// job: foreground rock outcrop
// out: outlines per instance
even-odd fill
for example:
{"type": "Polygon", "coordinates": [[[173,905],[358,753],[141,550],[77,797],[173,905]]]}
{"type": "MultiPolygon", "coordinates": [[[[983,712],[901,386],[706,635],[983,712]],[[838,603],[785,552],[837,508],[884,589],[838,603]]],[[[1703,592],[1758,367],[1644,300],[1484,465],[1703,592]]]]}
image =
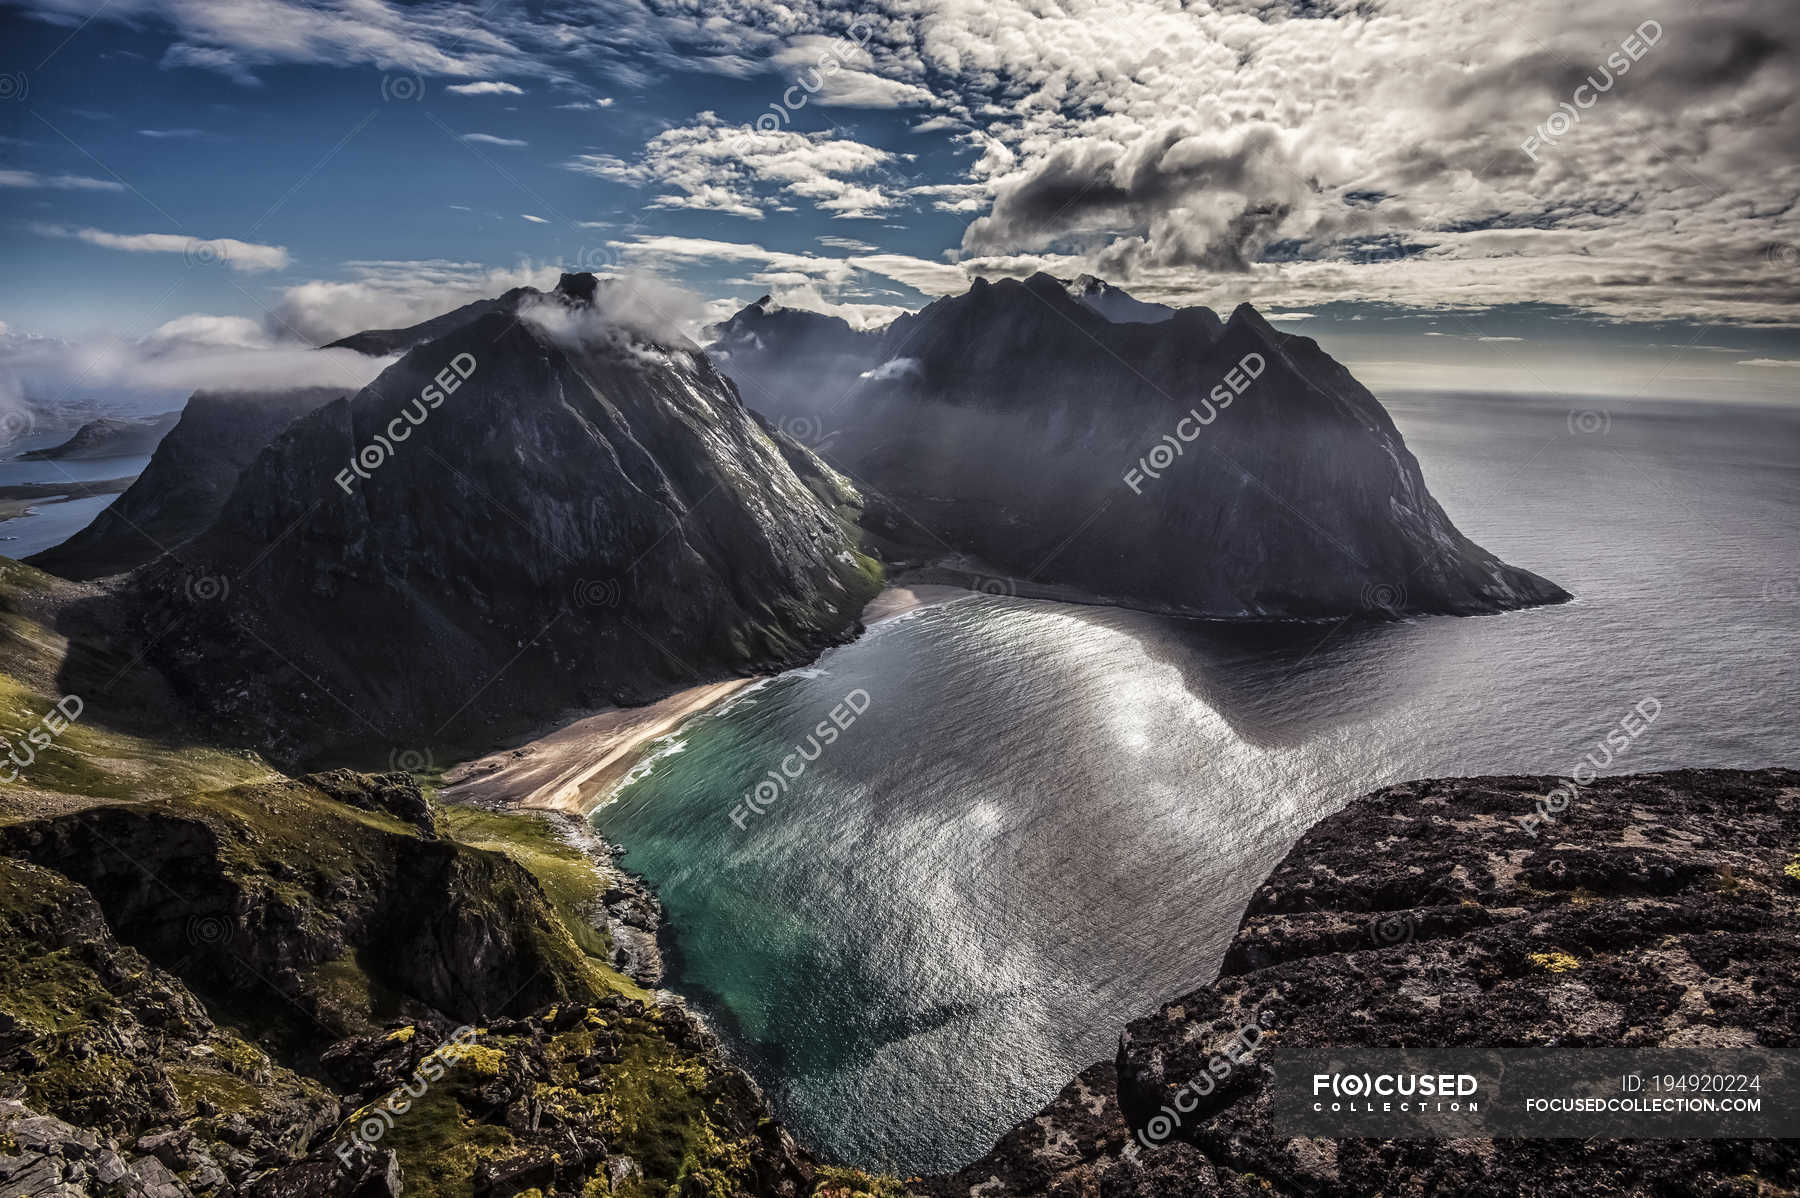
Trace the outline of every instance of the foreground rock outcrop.
{"type": "Polygon", "coordinates": [[[1390,1195],[1789,1194],[1800,1190],[1800,1143],[1782,1140],[1329,1140],[1285,1138],[1275,1133],[1265,1056],[1279,1046],[1522,1046],[1794,1049],[1800,1036],[1800,771],[1693,771],[1599,779],[1563,808],[1555,777],[1498,777],[1428,781],[1395,786],[1358,800],[1309,831],[1254,896],[1216,981],[1128,1025],[1116,1060],[1095,1065],[1040,1114],[1009,1133],[988,1157],[918,1188],[931,1195],[1175,1198],[1204,1195],[1390,1195]],[[1198,1084],[1251,1025],[1263,1032],[1217,1084],[1198,1084]]]}
{"type": "Polygon", "coordinates": [[[430,807],[409,777],[338,773],[175,800],[101,805],[79,812],[0,825],[0,1194],[154,1198],[392,1198],[398,1195],[741,1195],[799,1198],[822,1176],[695,1019],[608,969],[609,944],[582,916],[597,878],[530,817],[430,807]]]}
{"type": "Polygon", "coordinates": [[[1383,618],[1406,613],[1475,614],[1568,599],[1554,583],[1502,562],[1462,534],[1431,495],[1417,461],[1382,405],[1312,339],[1279,332],[1246,303],[1224,321],[1205,307],[1169,311],[1087,277],[1071,285],[1042,274],[972,286],[878,330],[855,330],[839,319],[759,301],[713,329],[710,350],[752,405],[904,513],[905,523],[886,532],[912,535],[919,556],[975,574],[1002,575],[1019,593],[1077,593],[1140,608],[1220,617],[1383,618]]]}

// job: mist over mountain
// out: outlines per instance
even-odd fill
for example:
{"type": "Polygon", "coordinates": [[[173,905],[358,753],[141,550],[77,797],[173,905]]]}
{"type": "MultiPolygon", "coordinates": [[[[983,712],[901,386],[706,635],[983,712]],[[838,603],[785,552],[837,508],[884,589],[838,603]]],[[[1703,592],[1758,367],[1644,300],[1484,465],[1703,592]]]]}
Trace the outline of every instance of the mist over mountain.
{"type": "Polygon", "coordinates": [[[833,318],[756,303],[712,330],[712,350],[752,404],[893,503],[927,535],[926,553],[1027,587],[1060,586],[1147,609],[1227,617],[1320,617],[1493,611],[1568,598],[1556,585],[1501,562],[1462,535],[1428,491],[1415,458],[1379,402],[1311,339],[1280,333],[1246,303],[1223,322],[1207,308],[1186,308],[1148,324],[1146,306],[1095,280],[1069,285],[1041,273],[1026,280],[983,281],[878,330],[861,333],[833,318]],[[1110,320],[1096,306],[1137,318],[1110,320]]]}
{"type": "Polygon", "coordinates": [[[151,656],[216,729],[285,761],[327,750],[417,751],[522,726],[565,709],[645,701],[684,685],[794,664],[849,633],[877,584],[875,567],[694,345],[652,342],[599,316],[593,276],[566,276],[556,293],[520,295],[416,346],[364,390],[311,409],[254,458],[210,529],[133,576],[129,592],[145,628],[169,627],[151,656]]]}

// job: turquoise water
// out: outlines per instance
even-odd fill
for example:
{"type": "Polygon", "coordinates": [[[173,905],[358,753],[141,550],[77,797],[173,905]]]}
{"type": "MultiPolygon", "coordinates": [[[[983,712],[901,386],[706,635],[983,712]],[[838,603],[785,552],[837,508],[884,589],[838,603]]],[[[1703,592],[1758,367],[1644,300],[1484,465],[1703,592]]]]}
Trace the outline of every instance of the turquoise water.
{"type": "Polygon", "coordinates": [[[1360,793],[1408,777],[1479,773],[1567,773],[1636,702],[1655,695],[1663,713],[1615,767],[1751,766],[1800,761],[1800,543],[1800,416],[1783,410],[1615,403],[1603,432],[1573,432],[1566,401],[1416,396],[1389,401],[1436,494],[1465,531],[1493,550],[1574,590],[1576,604],[1493,617],[1246,629],[979,594],[905,616],[688,724],[594,822],[657,887],[669,914],[670,983],[707,1013],[806,1144],[839,1159],[911,1172],[951,1168],[977,1155],[1087,1065],[1112,1053],[1123,1022],[1210,978],[1251,891],[1304,828],[1360,793]],[[785,760],[800,774],[764,815],[732,810],[785,760]],[[867,692],[867,708],[825,745],[807,739],[853,691],[867,692]]]}

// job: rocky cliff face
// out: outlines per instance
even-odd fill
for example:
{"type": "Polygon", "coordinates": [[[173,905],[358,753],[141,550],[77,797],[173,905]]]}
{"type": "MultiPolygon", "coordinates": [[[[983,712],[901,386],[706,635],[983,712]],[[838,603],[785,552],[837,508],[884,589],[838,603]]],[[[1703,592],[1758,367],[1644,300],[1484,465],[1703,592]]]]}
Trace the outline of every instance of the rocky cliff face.
{"type": "Polygon", "coordinates": [[[216,520],[244,467],[285,427],[300,416],[346,393],[328,388],[301,388],[283,392],[197,392],[190,398],[173,429],[162,437],[144,471],[124,494],[67,542],[29,558],[36,567],[66,578],[82,581],[124,573],[184,544],[216,520]]]}
{"type": "Polygon", "coordinates": [[[1800,1149],[1781,1140],[1332,1140],[1287,1138],[1275,1132],[1266,1059],[1277,1047],[1522,1046],[1791,1049],[1796,1042],[1800,898],[1800,772],[1715,770],[1600,779],[1530,835],[1518,821],[1538,814],[1562,780],[1534,777],[1452,779],[1398,785],[1358,800],[1309,831],[1254,896],[1216,981],[1127,1026],[1116,1060],[1096,1065],[977,1163],[920,1187],[928,1194],[975,1198],[1033,1195],[1175,1198],[1204,1195],[1453,1193],[1511,1195],[1792,1193],[1800,1183],[1800,1149]],[[1200,1085],[1250,1025],[1263,1029],[1255,1051],[1232,1062],[1223,1081],[1200,1085]]]}
{"type": "Polygon", "coordinates": [[[979,568],[1013,577],[1021,590],[1052,583],[1137,607],[1225,617],[1383,616],[1411,612],[1478,613],[1567,599],[1560,587],[1501,562],[1462,535],[1428,492],[1414,457],[1380,404],[1312,340],[1279,333],[1246,304],[1224,322],[1207,309],[1126,313],[1116,289],[1075,289],[1040,275],[974,287],[870,334],[821,316],[753,306],[715,330],[714,348],[751,403],[784,428],[805,433],[827,457],[924,526],[942,556],[966,555],[979,568]]]}
{"type": "Polygon", "coordinates": [[[210,530],[133,578],[144,630],[167,628],[151,655],[220,734],[290,762],[331,751],[416,761],[446,745],[482,741],[570,709],[646,700],[694,683],[801,662],[854,631],[861,606],[878,588],[878,568],[747,412],[733,389],[693,346],[627,330],[592,276],[569,276],[559,293],[479,316],[414,349],[357,396],[316,408],[256,457],[210,530]]]}
{"type": "MultiPolygon", "coordinates": [[[[551,888],[514,859],[521,852],[555,876],[579,857],[534,840],[495,852],[446,834],[409,777],[338,774],[0,824],[0,1194],[154,1198],[508,1198],[517,1194],[724,1195],[790,1198],[813,1191],[814,1165],[770,1118],[752,1084],[722,1061],[712,1037],[679,1008],[662,1004],[605,967],[604,946],[578,938],[572,896],[592,875],[551,888]]],[[[442,814],[461,831],[468,822],[533,821],[463,811],[442,814]]]]}

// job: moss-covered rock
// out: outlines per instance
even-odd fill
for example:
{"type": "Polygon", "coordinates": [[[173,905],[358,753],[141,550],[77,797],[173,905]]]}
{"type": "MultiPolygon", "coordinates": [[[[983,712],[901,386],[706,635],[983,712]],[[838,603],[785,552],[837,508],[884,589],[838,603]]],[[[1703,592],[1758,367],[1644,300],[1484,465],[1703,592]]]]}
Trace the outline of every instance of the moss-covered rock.
{"type": "Polygon", "coordinates": [[[716,1040],[682,1008],[660,1002],[604,965],[604,943],[586,945],[569,929],[601,880],[592,860],[544,820],[455,811],[418,820],[410,780],[348,776],[245,787],[181,799],[118,804],[1,827],[0,961],[10,981],[0,1002],[0,1090],[70,1124],[121,1137],[188,1192],[256,1198],[390,1198],[394,1194],[508,1198],[511,1194],[804,1198],[816,1182],[812,1161],[772,1119],[752,1083],[723,1059],[716,1040]]]}

